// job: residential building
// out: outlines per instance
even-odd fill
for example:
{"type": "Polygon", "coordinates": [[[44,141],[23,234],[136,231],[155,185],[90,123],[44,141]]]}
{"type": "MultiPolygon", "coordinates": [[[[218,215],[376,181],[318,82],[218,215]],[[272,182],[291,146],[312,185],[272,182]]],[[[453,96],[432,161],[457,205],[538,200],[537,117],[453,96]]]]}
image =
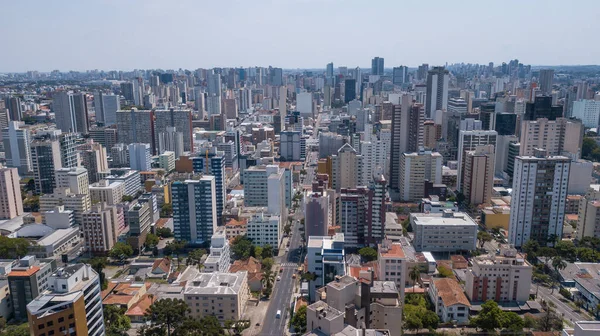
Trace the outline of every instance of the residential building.
{"type": "Polygon", "coordinates": [[[484,302],[488,300],[492,300],[498,302],[517,302],[522,303],[528,301],[530,293],[533,268],[526,260],[525,255],[518,253],[516,249],[508,245],[500,245],[500,255],[490,256],[478,256],[471,259],[472,264],[472,268],[467,270],[466,274],[465,285],[466,293],[469,299],[473,302],[484,302]]]}
{"type": "Polygon", "coordinates": [[[372,141],[361,141],[360,147],[363,165],[362,170],[361,185],[371,185],[373,182],[373,176],[379,173],[383,174],[386,178],[389,178],[389,168],[387,152],[387,143],[383,141],[374,139],[369,139],[372,141]]]}
{"type": "Polygon", "coordinates": [[[475,150],[469,151],[465,151],[463,158],[464,158],[461,180],[462,192],[470,204],[477,205],[490,202],[494,185],[494,172],[495,160],[494,145],[486,145],[482,146],[476,146],[475,150]]]}
{"type": "Polygon", "coordinates": [[[575,159],[580,158],[583,138],[584,127],[581,122],[572,119],[558,118],[554,120],[549,120],[545,118],[541,118],[536,120],[527,120],[523,122],[521,126],[520,147],[520,156],[532,156],[537,148],[545,149],[548,155],[563,155],[575,159]]]}
{"type": "Polygon", "coordinates": [[[247,220],[243,219],[239,221],[235,219],[231,219],[225,224],[226,232],[226,236],[228,240],[230,240],[238,236],[242,236],[247,234],[247,220]]]}
{"type": "MultiPolygon", "coordinates": [[[[458,145],[457,157],[458,161],[458,167],[457,171],[458,177],[462,176],[463,163],[465,151],[473,151],[478,146],[488,145],[492,145],[496,146],[497,136],[497,131],[481,130],[462,130],[462,128],[459,132],[458,145]]],[[[457,188],[458,190],[462,190],[461,179],[458,179],[457,188]]]]}
{"type": "Polygon", "coordinates": [[[331,155],[332,167],[332,188],[339,192],[343,188],[355,188],[363,183],[362,178],[363,178],[362,169],[363,167],[362,162],[363,158],[353,147],[346,143],[338,150],[336,155],[331,155]]]}
{"type": "Polygon", "coordinates": [[[100,91],[94,94],[94,102],[96,121],[104,126],[110,126],[116,124],[116,112],[121,109],[119,96],[112,94],[106,94],[100,91]]]}
{"type": "Polygon", "coordinates": [[[124,195],[131,196],[135,196],[141,187],[141,179],[139,171],[126,168],[127,169],[110,169],[110,175],[103,176],[103,179],[107,180],[110,184],[117,182],[122,182],[124,185],[124,195]]]}
{"type": "Polygon", "coordinates": [[[283,226],[281,218],[279,215],[274,215],[264,211],[264,207],[263,209],[254,214],[248,219],[247,228],[247,237],[252,240],[253,244],[263,247],[269,245],[276,249],[278,248],[282,238],[283,232],[283,226]]]}
{"type": "Polygon", "coordinates": [[[136,202],[131,204],[125,213],[125,219],[126,223],[129,227],[129,236],[127,240],[129,244],[133,247],[134,251],[140,251],[141,248],[145,243],[147,235],[150,231],[151,226],[154,222],[152,216],[152,205],[147,203],[140,202],[136,202]]]}
{"type": "Polygon", "coordinates": [[[87,95],[83,93],[70,93],[72,92],[58,91],[53,96],[52,107],[55,114],[57,128],[66,133],[71,132],[75,133],[88,134],[89,129],[89,125],[87,103],[87,95]]]}
{"type": "Polygon", "coordinates": [[[88,179],[90,184],[98,182],[100,179],[100,173],[109,170],[106,148],[99,143],[95,143],[92,139],[89,142],[83,145],[79,146],[79,154],[82,160],[83,167],[87,169],[88,175],[88,179]]]}
{"type": "Polygon", "coordinates": [[[36,140],[31,143],[32,164],[36,189],[37,194],[43,194],[52,193],[56,186],[55,175],[54,171],[62,167],[59,142],[56,140],[36,140]]]}
{"type": "Polygon", "coordinates": [[[335,217],[336,221],[336,226],[339,226],[345,238],[345,246],[352,247],[359,247],[363,246],[367,243],[368,229],[368,222],[371,216],[370,195],[370,191],[366,186],[361,186],[356,188],[348,188],[341,189],[336,199],[336,213],[335,217]]]}
{"type": "Polygon", "coordinates": [[[172,184],[174,234],[176,239],[199,244],[209,240],[212,236],[217,226],[217,207],[215,181],[215,176],[204,176],[196,180],[177,181],[172,184]]]}
{"type": "Polygon", "coordinates": [[[56,169],[55,174],[56,184],[56,188],[69,188],[73,193],[78,194],[89,194],[89,182],[87,169],[80,167],[76,168],[64,168],[56,169]]]}
{"type": "Polygon", "coordinates": [[[95,254],[106,255],[112,248],[117,241],[119,233],[118,229],[119,227],[117,211],[116,206],[107,205],[106,203],[102,202],[92,206],[90,211],[87,211],[82,214],[83,221],[82,226],[82,230],[84,235],[86,251],[95,254]]]}
{"type": "Polygon", "coordinates": [[[243,271],[248,272],[248,286],[251,292],[255,292],[263,290],[263,285],[261,281],[263,275],[262,266],[261,262],[253,257],[250,257],[246,260],[235,260],[229,269],[229,273],[237,273],[243,271]]]}
{"type": "Polygon", "coordinates": [[[9,112],[9,119],[13,121],[17,122],[22,120],[22,113],[21,98],[17,97],[11,97],[13,96],[9,97],[6,97],[5,101],[5,105],[9,112]]]}
{"type": "Polygon", "coordinates": [[[570,160],[563,156],[546,156],[545,151],[539,150],[535,156],[520,156],[515,159],[509,230],[509,243],[519,248],[528,241],[532,239],[537,241],[542,245],[547,245],[549,240],[555,237],[562,237],[562,231],[564,220],[566,200],[568,192],[568,187],[570,160]]]}
{"type": "Polygon", "coordinates": [[[341,311],[330,306],[325,302],[319,300],[307,307],[306,317],[308,330],[317,330],[325,335],[335,335],[343,330],[345,325],[344,322],[344,311],[341,311]]]}
{"type": "Polygon", "coordinates": [[[17,266],[12,268],[7,277],[9,283],[10,295],[10,300],[12,303],[12,312],[15,320],[20,321],[27,319],[27,304],[35,299],[49,287],[49,277],[56,268],[56,260],[37,260],[36,257],[29,255],[20,259],[17,266]]]}
{"type": "Polygon", "coordinates": [[[105,335],[105,330],[101,294],[101,285],[99,276],[90,265],[78,263],[58,269],[48,278],[49,288],[38,297],[27,304],[28,321],[31,335],[37,336],[67,334],[98,336],[105,335]]]}
{"type": "Polygon", "coordinates": [[[100,144],[109,150],[113,148],[118,142],[118,138],[117,136],[118,132],[116,128],[112,127],[97,127],[90,129],[89,134],[91,139],[95,142],[100,144]]]}
{"type": "Polygon", "coordinates": [[[448,107],[448,99],[449,71],[442,67],[433,67],[433,69],[429,70],[427,75],[426,96],[426,102],[425,106],[427,118],[432,118],[437,110],[446,110],[448,107]]]}
{"type": "Polygon", "coordinates": [[[225,229],[224,227],[220,227],[220,229],[216,230],[211,239],[210,252],[207,258],[204,262],[204,267],[203,272],[219,272],[224,273],[228,271],[230,267],[231,263],[230,248],[229,243],[227,239],[225,229]]]}
{"type": "Polygon", "coordinates": [[[130,110],[118,110],[116,114],[117,136],[119,143],[123,143],[127,145],[134,143],[142,143],[154,146],[154,135],[155,129],[154,125],[155,121],[153,112],[148,110],[137,110],[135,107],[130,110]]]}
{"type": "Polygon", "coordinates": [[[214,316],[222,323],[228,320],[238,321],[242,319],[247,302],[250,296],[247,282],[248,274],[245,270],[237,273],[225,273],[219,272],[207,273],[203,273],[194,279],[188,281],[183,292],[184,298],[190,309],[189,316],[195,319],[200,319],[207,316],[214,316]]]}
{"type": "Polygon", "coordinates": [[[411,153],[402,153],[399,168],[399,184],[400,200],[407,201],[421,200],[424,196],[425,184],[425,180],[438,184],[442,183],[442,166],[443,158],[441,154],[437,152],[427,151],[420,147],[419,152],[411,153]]]}
{"type": "Polygon", "coordinates": [[[600,185],[596,184],[589,186],[587,193],[583,196],[579,202],[579,208],[577,226],[577,239],[580,240],[586,237],[593,237],[600,238],[600,185]]]}
{"type": "Polygon", "coordinates": [[[41,195],[39,200],[40,204],[40,213],[42,213],[42,218],[45,223],[44,214],[46,212],[54,209],[60,205],[64,205],[65,210],[70,210],[74,212],[75,224],[82,225],[82,215],[85,211],[89,211],[91,207],[91,202],[89,194],[75,194],[68,188],[56,188],[53,193],[41,195]]]}
{"type": "Polygon", "coordinates": [[[244,205],[250,207],[267,207],[270,214],[281,216],[282,223],[287,221],[286,196],[290,187],[286,183],[286,177],[285,169],[281,168],[277,165],[268,165],[266,166],[255,166],[244,170],[244,205]]]}
{"type": "Polygon", "coordinates": [[[281,161],[302,161],[305,159],[301,154],[301,149],[302,135],[300,131],[282,131],[280,134],[280,157],[281,161]]]}
{"type": "Polygon", "coordinates": [[[545,95],[549,95],[552,94],[552,86],[554,74],[554,70],[552,69],[540,69],[539,71],[539,75],[538,82],[540,85],[540,89],[541,93],[545,95]]]}
{"type": "Polygon", "coordinates": [[[440,278],[436,279],[432,279],[428,292],[432,303],[434,305],[436,314],[440,317],[440,321],[444,323],[450,323],[465,324],[469,322],[469,312],[471,305],[464,293],[461,286],[455,279],[449,278],[440,278]]]}
{"type": "Polygon", "coordinates": [[[159,155],[159,168],[165,170],[163,171],[169,172],[173,171],[175,168],[175,153],[171,151],[166,151],[159,155]]]}
{"type": "Polygon", "coordinates": [[[176,127],[167,126],[164,132],[158,133],[158,153],[160,154],[166,151],[171,151],[175,153],[176,160],[183,155],[184,150],[183,133],[178,131],[176,127]]]}
{"type": "Polygon", "coordinates": [[[580,159],[571,161],[569,172],[568,193],[570,195],[581,195],[585,194],[593,180],[592,177],[594,168],[594,164],[590,161],[580,159]]]}
{"type": "Polygon", "coordinates": [[[17,168],[20,175],[23,176],[33,170],[31,148],[30,149],[31,138],[29,129],[21,129],[19,126],[19,122],[15,121],[10,121],[8,124],[8,128],[2,130],[2,135],[6,162],[6,166],[12,168],[17,168]]]}
{"type": "Polygon", "coordinates": [[[168,133],[173,128],[175,128],[177,132],[181,132],[183,137],[183,151],[188,151],[192,152],[194,149],[192,133],[193,128],[192,123],[192,110],[188,109],[174,109],[172,108],[168,110],[154,110],[153,114],[155,119],[154,124],[155,129],[154,132],[157,136],[155,136],[153,148],[159,148],[159,134],[164,133],[168,133]]]}
{"type": "Polygon", "coordinates": [[[307,247],[307,271],[316,274],[316,280],[309,283],[309,296],[312,302],[315,300],[316,294],[315,290],[328,284],[329,282],[334,281],[336,276],[341,276],[345,275],[345,269],[344,236],[342,233],[338,233],[333,236],[313,236],[309,237],[307,247]]]}
{"type": "Polygon", "coordinates": [[[227,188],[226,186],[225,161],[224,153],[218,150],[214,147],[210,147],[209,149],[206,149],[204,153],[200,153],[197,157],[192,157],[192,165],[194,173],[200,173],[206,175],[211,175],[215,177],[215,189],[217,212],[217,221],[218,225],[222,225],[222,215],[226,200],[227,188]]]}
{"type": "Polygon", "coordinates": [[[23,215],[23,202],[21,194],[20,181],[17,168],[8,168],[0,166],[0,219],[11,219],[21,215],[23,215]]]}
{"type": "Polygon", "coordinates": [[[585,99],[573,102],[572,116],[581,120],[584,127],[587,128],[597,128],[599,124],[600,118],[600,101],[594,100],[589,100],[585,99]]]}
{"type": "MultiPolygon", "coordinates": [[[[461,116],[467,114],[468,106],[467,102],[464,99],[460,98],[451,98],[448,100],[447,107],[447,111],[452,114],[461,116]]],[[[485,128],[488,129],[490,128],[485,128]]]]}
{"type": "Polygon", "coordinates": [[[380,245],[379,244],[378,252],[379,274],[378,279],[384,281],[389,281],[394,282],[400,293],[404,293],[408,274],[409,271],[407,265],[409,260],[405,254],[401,243],[392,243],[389,239],[384,239],[380,245]]]}
{"type": "Polygon", "coordinates": [[[129,165],[131,169],[139,171],[151,171],[151,149],[150,144],[146,143],[133,143],[128,145],[128,148],[130,164],[129,165]]]}
{"type": "Polygon", "coordinates": [[[410,223],[414,231],[414,235],[413,244],[416,251],[441,252],[471,251],[476,249],[478,226],[475,222],[468,214],[461,212],[454,212],[450,210],[446,210],[440,214],[432,214],[412,213],[410,217],[410,223]]]}

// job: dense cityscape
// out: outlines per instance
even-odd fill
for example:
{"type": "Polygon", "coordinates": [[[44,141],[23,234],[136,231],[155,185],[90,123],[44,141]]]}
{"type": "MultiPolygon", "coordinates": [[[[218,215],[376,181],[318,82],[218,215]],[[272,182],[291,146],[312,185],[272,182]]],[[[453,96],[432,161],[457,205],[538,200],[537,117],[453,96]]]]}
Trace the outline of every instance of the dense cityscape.
{"type": "Polygon", "coordinates": [[[0,181],[0,336],[171,336],[214,335],[274,336],[525,335],[600,336],[600,65],[537,65],[510,58],[502,62],[403,65],[374,49],[369,66],[333,63],[322,53],[323,67],[240,66],[182,69],[3,71],[17,65],[0,61],[0,181]]]}

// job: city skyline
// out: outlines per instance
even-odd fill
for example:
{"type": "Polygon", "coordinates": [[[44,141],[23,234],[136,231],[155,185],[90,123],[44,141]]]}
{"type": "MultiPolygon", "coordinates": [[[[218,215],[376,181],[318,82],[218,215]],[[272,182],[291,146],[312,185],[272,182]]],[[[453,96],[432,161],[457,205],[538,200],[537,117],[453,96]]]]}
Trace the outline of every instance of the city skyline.
{"type": "Polygon", "coordinates": [[[324,69],[327,63],[333,62],[335,67],[342,66],[367,68],[372,57],[384,57],[386,69],[399,65],[417,66],[422,63],[437,65],[457,63],[496,63],[517,57],[523,64],[544,65],[593,65],[600,54],[600,48],[591,42],[600,24],[593,16],[600,3],[580,0],[579,6],[563,6],[561,1],[525,2],[484,3],[475,1],[461,2],[460,6],[435,0],[416,4],[382,1],[365,6],[364,2],[332,0],[322,1],[311,0],[269,1],[252,2],[232,1],[198,3],[190,1],[171,3],[156,1],[117,2],[113,1],[67,2],[12,2],[4,4],[4,11],[10,14],[0,24],[0,29],[12,33],[0,35],[0,45],[7,46],[0,56],[0,72],[49,71],[56,69],[77,71],[96,69],[111,70],[199,68],[271,65],[288,69],[305,68],[324,69]],[[577,35],[565,27],[578,24],[577,35]]]}

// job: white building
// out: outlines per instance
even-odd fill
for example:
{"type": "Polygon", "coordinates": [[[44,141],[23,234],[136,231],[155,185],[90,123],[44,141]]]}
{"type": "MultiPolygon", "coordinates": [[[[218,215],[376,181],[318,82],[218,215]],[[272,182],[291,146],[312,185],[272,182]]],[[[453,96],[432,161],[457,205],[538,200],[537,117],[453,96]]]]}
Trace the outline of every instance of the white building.
{"type": "Polygon", "coordinates": [[[593,162],[581,159],[575,161],[571,161],[569,173],[568,192],[569,195],[581,195],[585,194],[589,187],[592,181],[592,175],[594,167],[593,162]]]}
{"type": "Polygon", "coordinates": [[[307,271],[317,275],[316,281],[310,281],[309,296],[311,300],[315,300],[315,290],[328,284],[329,282],[334,281],[336,276],[342,276],[346,274],[344,246],[344,234],[338,233],[333,236],[311,236],[308,238],[307,251],[307,271]]]}
{"type": "Polygon", "coordinates": [[[442,278],[440,279],[434,279],[430,284],[428,292],[431,301],[435,307],[435,311],[440,318],[441,322],[445,323],[454,321],[459,324],[469,323],[469,311],[471,304],[463,292],[462,288],[458,282],[454,279],[448,278],[442,278]]]}
{"type": "Polygon", "coordinates": [[[276,249],[278,248],[282,237],[282,223],[280,215],[275,215],[262,211],[252,215],[247,224],[247,237],[252,240],[253,244],[263,247],[269,245],[276,249]]]}
{"type": "Polygon", "coordinates": [[[331,155],[332,169],[332,179],[331,186],[338,192],[343,188],[355,188],[362,184],[363,175],[362,170],[363,166],[362,162],[363,158],[350,144],[346,143],[338,150],[336,155],[331,155]]]}
{"type": "Polygon", "coordinates": [[[370,141],[361,142],[360,147],[362,159],[362,181],[361,185],[372,185],[373,175],[377,172],[381,173],[385,176],[386,180],[389,180],[389,168],[387,152],[388,152],[387,143],[375,138],[370,141]]]}
{"type": "Polygon", "coordinates": [[[586,99],[582,100],[574,101],[573,106],[572,117],[582,120],[583,125],[587,128],[597,128],[599,123],[600,117],[600,101],[596,100],[589,100],[586,99]]]}
{"type": "Polygon", "coordinates": [[[221,322],[228,320],[238,321],[242,318],[250,293],[247,282],[248,272],[243,271],[235,273],[224,273],[220,272],[206,273],[202,273],[196,278],[187,282],[183,294],[185,301],[190,309],[189,316],[195,319],[200,319],[206,316],[214,316],[221,322]]]}
{"type": "Polygon", "coordinates": [[[513,180],[513,187],[509,225],[509,243],[518,248],[531,239],[536,240],[543,245],[547,244],[549,238],[562,237],[562,232],[568,188],[570,161],[566,156],[545,156],[545,151],[539,151],[536,156],[516,156],[513,180]]]}
{"type": "Polygon", "coordinates": [[[413,213],[410,217],[410,222],[414,232],[414,237],[413,244],[416,251],[443,252],[470,251],[476,249],[478,226],[468,214],[460,212],[454,212],[450,210],[446,210],[440,214],[431,214],[413,213]]]}
{"type": "Polygon", "coordinates": [[[63,168],[57,169],[55,174],[56,184],[56,188],[69,188],[73,193],[78,194],[89,194],[89,181],[87,169],[80,167],[75,168],[63,168]]]}
{"type": "Polygon", "coordinates": [[[594,185],[590,185],[588,190],[579,202],[579,207],[577,229],[577,239],[580,240],[584,237],[593,237],[600,238],[600,185],[596,184],[594,185]]]}
{"type": "Polygon", "coordinates": [[[125,191],[125,186],[123,182],[116,182],[110,183],[106,180],[100,180],[100,181],[89,186],[90,196],[92,203],[103,202],[107,203],[109,205],[113,205],[117,204],[121,202],[125,191]]]}
{"type": "Polygon", "coordinates": [[[286,176],[285,169],[281,168],[277,165],[268,165],[266,166],[254,166],[244,170],[244,205],[251,207],[268,207],[268,213],[275,215],[281,215],[284,223],[287,219],[286,199],[292,185],[286,185],[286,176]]]}
{"type": "Polygon", "coordinates": [[[210,253],[204,263],[204,267],[203,272],[228,272],[231,262],[230,251],[230,246],[228,241],[226,237],[225,228],[223,227],[219,227],[221,228],[216,230],[211,239],[210,253]]]}
{"type": "Polygon", "coordinates": [[[305,159],[302,155],[301,144],[302,137],[301,132],[297,131],[282,131],[280,134],[280,153],[281,161],[301,161],[305,159]]]}
{"type": "Polygon", "coordinates": [[[400,195],[400,199],[404,201],[414,201],[419,200],[424,197],[424,186],[425,180],[438,184],[442,183],[442,166],[443,158],[441,153],[429,151],[421,150],[417,153],[402,153],[400,159],[400,181],[399,185],[400,195]]]}
{"type": "Polygon", "coordinates": [[[170,172],[175,169],[175,159],[176,161],[175,153],[171,151],[166,151],[159,155],[159,167],[167,172],[170,172]]]}
{"type": "Polygon", "coordinates": [[[33,170],[31,148],[30,149],[31,138],[29,130],[19,128],[19,122],[15,121],[9,121],[8,128],[2,129],[2,137],[4,146],[6,162],[7,167],[17,168],[20,175],[23,176],[33,170]]]}
{"type": "Polygon", "coordinates": [[[378,279],[384,281],[391,281],[395,283],[400,293],[404,293],[408,269],[407,267],[408,259],[405,254],[402,245],[399,243],[393,243],[385,238],[379,246],[378,252],[379,274],[378,279]]]}
{"type": "Polygon", "coordinates": [[[151,148],[150,144],[144,143],[133,143],[129,144],[128,148],[130,164],[130,168],[134,170],[141,171],[151,171],[151,148]]]}
{"type": "Polygon", "coordinates": [[[296,95],[296,109],[301,115],[305,115],[312,116],[313,114],[313,100],[312,93],[308,92],[301,92],[296,95]]]}

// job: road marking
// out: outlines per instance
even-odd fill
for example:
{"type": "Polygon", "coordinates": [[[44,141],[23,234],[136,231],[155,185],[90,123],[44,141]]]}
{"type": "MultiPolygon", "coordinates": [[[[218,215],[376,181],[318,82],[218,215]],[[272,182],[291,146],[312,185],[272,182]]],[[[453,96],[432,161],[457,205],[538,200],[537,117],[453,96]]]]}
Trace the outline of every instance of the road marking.
{"type": "Polygon", "coordinates": [[[297,263],[287,262],[285,263],[283,263],[279,266],[284,267],[298,267],[298,264],[297,263]]]}

